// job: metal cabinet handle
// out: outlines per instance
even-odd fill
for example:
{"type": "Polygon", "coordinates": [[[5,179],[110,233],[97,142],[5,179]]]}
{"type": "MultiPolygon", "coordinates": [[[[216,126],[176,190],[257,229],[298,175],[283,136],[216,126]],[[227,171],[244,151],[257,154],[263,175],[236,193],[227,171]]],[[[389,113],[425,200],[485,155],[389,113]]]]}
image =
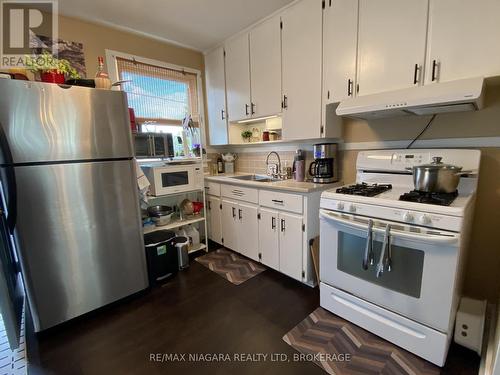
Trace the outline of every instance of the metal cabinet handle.
{"type": "Polygon", "coordinates": [[[273,230],[276,228],[276,219],[277,218],[273,217],[272,218],[271,226],[273,230]]]}
{"type": "Polygon", "coordinates": [[[285,201],[281,200],[272,199],[272,202],[280,204],[284,204],[284,202],[285,201]]]}
{"type": "Polygon", "coordinates": [[[373,220],[369,219],[368,224],[367,233],[367,237],[363,259],[362,266],[364,270],[368,270],[368,268],[369,264],[373,265],[373,243],[372,239],[373,233],[373,220]]]}
{"type": "Polygon", "coordinates": [[[377,266],[376,275],[377,278],[381,277],[384,272],[386,267],[389,273],[392,269],[392,262],[391,255],[392,257],[391,242],[390,235],[391,225],[387,224],[384,237],[380,258],[377,266]]]}
{"type": "Polygon", "coordinates": [[[236,216],[235,207],[232,207],[232,217],[235,218],[236,216]]]}
{"type": "Polygon", "coordinates": [[[283,219],[281,219],[281,232],[284,232],[285,230],[285,220],[283,219]]]}
{"type": "Polygon", "coordinates": [[[415,64],[414,71],[414,78],[413,83],[416,84],[417,84],[419,80],[418,79],[418,73],[420,69],[418,64],[415,64]]]}
{"type": "Polygon", "coordinates": [[[255,104],[253,103],[251,103],[251,113],[252,115],[255,114],[255,104]]]}
{"type": "Polygon", "coordinates": [[[283,95],[283,99],[282,106],[283,109],[287,109],[288,107],[288,103],[287,101],[288,99],[286,95],[283,95]]]}
{"type": "Polygon", "coordinates": [[[208,204],[208,209],[211,210],[211,202],[209,199],[208,204]]]}
{"type": "Polygon", "coordinates": [[[245,112],[248,117],[249,114],[249,105],[247,104],[245,104],[245,112]]]}
{"type": "Polygon", "coordinates": [[[225,110],[223,109],[221,109],[221,120],[225,120],[225,115],[224,117],[225,110]]]}
{"type": "Polygon", "coordinates": [[[242,211],[240,208],[238,211],[238,216],[239,220],[242,220],[242,211]]]}
{"type": "Polygon", "coordinates": [[[350,79],[348,79],[347,91],[347,95],[350,96],[352,96],[353,92],[352,90],[353,86],[353,81],[350,79]]]}
{"type": "Polygon", "coordinates": [[[436,73],[437,67],[438,64],[436,60],[433,60],[432,65],[432,75],[431,80],[434,81],[437,79],[436,73]]]}

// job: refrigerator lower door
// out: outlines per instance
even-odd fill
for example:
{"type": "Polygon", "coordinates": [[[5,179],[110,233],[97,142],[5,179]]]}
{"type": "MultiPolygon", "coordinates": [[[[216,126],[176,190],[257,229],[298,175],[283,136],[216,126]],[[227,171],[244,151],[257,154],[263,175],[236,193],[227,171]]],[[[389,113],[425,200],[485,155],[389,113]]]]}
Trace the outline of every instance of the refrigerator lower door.
{"type": "Polygon", "coordinates": [[[144,289],[148,286],[143,239],[138,202],[135,166],[132,160],[28,166],[16,166],[16,175],[18,190],[18,215],[16,229],[17,248],[20,255],[23,274],[36,331],[43,330],[144,289]]]}

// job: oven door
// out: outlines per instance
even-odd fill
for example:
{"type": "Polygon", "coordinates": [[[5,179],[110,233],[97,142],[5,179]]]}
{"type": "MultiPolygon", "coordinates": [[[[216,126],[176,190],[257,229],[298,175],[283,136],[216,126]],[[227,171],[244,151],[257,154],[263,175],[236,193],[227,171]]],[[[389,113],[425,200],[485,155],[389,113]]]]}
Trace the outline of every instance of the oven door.
{"type": "Polygon", "coordinates": [[[450,328],[450,312],[455,301],[456,281],[460,237],[458,233],[448,232],[381,220],[373,219],[372,234],[373,264],[368,264],[368,269],[364,269],[363,265],[368,237],[369,218],[320,209],[320,278],[322,282],[350,293],[372,303],[444,332],[450,328]],[[390,235],[391,271],[386,270],[377,278],[377,267],[379,263],[388,223],[391,227],[390,235]]]}
{"type": "Polygon", "coordinates": [[[184,166],[167,166],[169,167],[156,168],[154,172],[155,178],[155,195],[162,195],[181,192],[190,191],[195,189],[193,168],[184,166]]]}

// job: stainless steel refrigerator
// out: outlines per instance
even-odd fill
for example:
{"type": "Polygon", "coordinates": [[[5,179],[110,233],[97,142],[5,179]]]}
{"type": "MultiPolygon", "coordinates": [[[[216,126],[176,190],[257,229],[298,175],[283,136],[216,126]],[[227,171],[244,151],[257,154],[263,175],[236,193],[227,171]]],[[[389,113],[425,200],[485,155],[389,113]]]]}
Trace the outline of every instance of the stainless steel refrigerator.
{"type": "Polygon", "coordinates": [[[0,125],[2,208],[0,231],[2,242],[4,274],[0,281],[0,292],[6,291],[11,300],[6,302],[4,293],[2,307],[3,315],[12,315],[14,326],[19,308],[19,281],[15,272],[20,269],[36,331],[43,330],[147,288],[148,284],[133,152],[126,98],[123,92],[0,79],[0,125]]]}

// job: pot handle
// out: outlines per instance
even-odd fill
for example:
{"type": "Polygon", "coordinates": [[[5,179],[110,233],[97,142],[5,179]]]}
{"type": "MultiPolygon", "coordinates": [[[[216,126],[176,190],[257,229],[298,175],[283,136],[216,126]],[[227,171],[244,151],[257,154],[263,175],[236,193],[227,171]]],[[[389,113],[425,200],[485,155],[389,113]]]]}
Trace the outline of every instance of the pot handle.
{"type": "Polygon", "coordinates": [[[475,174],[478,173],[472,170],[467,170],[465,171],[461,171],[456,173],[455,175],[459,176],[475,174]]]}

